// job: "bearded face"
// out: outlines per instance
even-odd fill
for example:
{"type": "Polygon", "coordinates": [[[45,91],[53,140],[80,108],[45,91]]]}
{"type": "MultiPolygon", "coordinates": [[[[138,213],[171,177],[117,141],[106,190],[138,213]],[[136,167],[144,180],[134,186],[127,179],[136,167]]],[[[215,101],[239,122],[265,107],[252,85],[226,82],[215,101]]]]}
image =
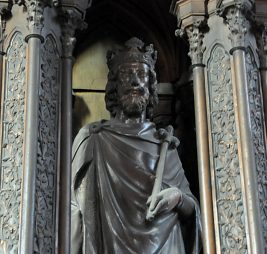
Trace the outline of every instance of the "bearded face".
{"type": "Polygon", "coordinates": [[[129,116],[138,116],[142,114],[142,112],[145,112],[148,101],[148,96],[144,89],[136,90],[129,89],[120,99],[120,104],[122,109],[124,113],[125,114],[129,116]]]}
{"type": "Polygon", "coordinates": [[[127,63],[120,66],[118,70],[118,89],[117,89],[119,100],[120,107],[125,115],[132,117],[139,117],[142,113],[146,111],[146,107],[148,103],[149,95],[149,68],[146,64],[140,63],[127,63]]]}

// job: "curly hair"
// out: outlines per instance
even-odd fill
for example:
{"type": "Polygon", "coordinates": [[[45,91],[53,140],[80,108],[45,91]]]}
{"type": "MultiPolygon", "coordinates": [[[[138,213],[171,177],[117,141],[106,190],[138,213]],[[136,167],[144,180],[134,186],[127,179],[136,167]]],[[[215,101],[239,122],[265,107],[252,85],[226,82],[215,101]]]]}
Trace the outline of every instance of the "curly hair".
{"type": "MultiPolygon", "coordinates": [[[[117,76],[118,72],[113,70],[110,70],[108,74],[108,81],[106,87],[105,99],[106,105],[106,109],[110,112],[111,116],[112,117],[116,117],[115,116],[119,109],[118,97],[117,92],[118,81],[117,76]]],[[[156,72],[151,68],[149,70],[149,97],[148,104],[146,108],[146,117],[150,119],[152,119],[153,115],[154,106],[158,104],[158,97],[157,88],[156,84],[157,84],[156,72]]]]}

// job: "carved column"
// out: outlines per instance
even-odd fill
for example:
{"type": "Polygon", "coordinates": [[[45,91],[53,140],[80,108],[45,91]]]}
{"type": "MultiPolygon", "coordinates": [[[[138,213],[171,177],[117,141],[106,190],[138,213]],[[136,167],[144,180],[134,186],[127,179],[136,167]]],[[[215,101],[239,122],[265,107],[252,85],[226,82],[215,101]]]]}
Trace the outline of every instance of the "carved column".
{"type": "Polygon", "coordinates": [[[260,69],[262,81],[262,89],[264,105],[265,119],[265,126],[267,126],[267,22],[260,26],[259,33],[257,37],[258,47],[259,47],[260,65],[260,69]]]}
{"type": "Polygon", "coordinates": [[[69,10],[64,13],[63,19],[65,18],[63,25],[63,33],[61,38],[63,50],[62,61],[62,91],[61,95],[62,101],[61,100],[62,106],[61,113],[62,119],[61,124],[62,128],[61,137],[61,150],[60,163],[61,167],[60,186],[60,196],[59,211],[60,215],[59,222],[61,226],[59,229],[59,253],[69,253],[70,249],[70,233],[71,227],[70,210],[71,194],[70,190],[71,182],[71,165],[72,129],[72,75],[73,59],[72,54],[75,44],[75,39],[74,34],[78,19],[79,16],[73,11],[69,10]]]}
{"type": "MultiPolygon", "coordinates": [[[[9,5],[6,1],[6,3],[0,3],[0,85],[0,92],[2,89],[2,85],[3,75],[2,77],[3,71],[3,57],[5,54],[4,50],[3,49],[4,40],[6,36],[5,31],[6,24],[6,20],[11,16],[10,7],[9,9],[9,5]]],[[[1,102],[1,96],[0,98],[0,104],[1,102]]]]}
{"type": "MultiPolygon", "coordinates": [[[[253,68],[255,55],[249,49],[250,40],[246,36],[251,27],[251,23],[248,18],[252,16],[253,2],[248,1],[240,1],[224,9],[222,14],[227,24],[230,31],[230,38],[232,45],[230,52],[233,56],[233,69],[235,90],[236,98],[240,140],[240,159],[242,163],[246,212],[248,230],[250,235],[248,244],[249,250],[253,253],[264,253],[264,244],[263,233],[266,229],[266,225],[262,227],[262,217],[260,213],[259,186],[264,187],[258,180],[257,172],[263,165],[260,166],[257,162],[258,151],[257,150],[261,138],[264,138],[264,131],[261,120],[257,121],[258,116],[256,114],[262,114],[254,103],[262,103],[258,93],[259,77],[258,70],[253,68]],[[254,124],[258,125],[258,129],[254,129],[254,124]],[[259,100],[258,102],[254,100],[259,100]]],[[[266,160],[266,148],[263,141],[263,147],[260,148],[265,150],[263,153],[264,160],[266,160]]]]}
{"type": "Polygon", "coordinates": [[[205,66],[203,63],[203,53],[205,49],[203,45],[203,33],[200,29],[199,25],[194,24],[194,25],[187,27],[186,30],[190,46],[189,54],[192,60],[193,76],[194,87],[195,109],[195,113],[197,136],[198,164],[201,201],[201,203],[203,234],[203,244],[205,253],[215,253],[214,226],[213,218],[212,199],[211,192],[210,173],[209,169],[210,165],[209,156],[207,116],[205,85],[205,75],[204,70],[205,66]]]}
{"type": "Polygon", "coordinates": [[[198,160],[198,167],[200,190],[200,199],[202,219],[204,252],[210,254],[215,253],[215,243],[213,214],[210,177],[210,169],[208,135],[208,127],[206,103],[205,82],[205,75],[204,71],[205,67],[203,63],[203,53],[206,49],[203,45],[203,41],[205,29],[205,7],[203,1],[197,1],[193,4],[189,1],[178,1],[172,12],[178,16],[178,24],[180,24],[180,29],[176,30],[176,34],[182,36],[186,33],[189,43],[189,53],[192,63],[194,90],[195,112],[196,129],[198,160]],[[194,12],[198,12],[197,16],[194,12]],[[191,6],[192,9],[187,8],[191,6]]]}
{"type": "Polygon", "coordinates": [[[26,116],[25,129],[24,160],[23,183],[22,205],[21,212],[20,248],[19,253],[33,253],[35,217],[35,199],[36,179],[37,157],[38,131],[38,121],[39,119],[38,114],[40,74],[41,43],[45,40],[41,34],[43,26],[43,20],[44,4],[40,1],[26,1],[26,5],[28,13],[28,23],[29,33],[24,40],[28,43],[28,58],[27,60],[28,74],[26,94],[27,101],[26,102],[26,116]]]}
{"type": "MultiPolygon", "coordinates": [[[[65,254],[66,253],[70,253],[70,242],[71,220],[70,216],[71,214],[70,206],[71,200],[71,161],[72,155],[71,151],[72,145],[72,70],[74,59],[72,54],[76,40],[74,35],[76,29],[83,29],[85,26],[82,13],[78,12],[76,8],[71,8],[66,3],[66,6],[62,5],[60,13],[61,20],[62,34],[61,39],[63,52],[62,53],[62,81],[61,104],[61,133],[60,166],[60,178],[59,201],[59,215],[60,213],[59,222],[60,226],[59,231],[59,253],[65,254]]],[[[91,1],[83,1],[83,3],[80,2],[80,9],[84,10],[91,5],[91,1]]]]}
{"type": "Polygon", "coordinates": [[[262,81],[263,103],[264,101],[265,122],[265,126],[267,126],[267,20],[266,16],[267,10],[267,2],[263,0],[256,0],[256,14],[257,28],[256,26],[257,31],[256,35],[258,48],[259,52],[260,62],[260,69],[262,81]]]}
{"type": "Polygon", "coordinates": [[[1,22],[4,26],[1,26],[1,51],[6,53],[1,55],[1,76],[1,91],[3,91],[1,95],[1,127],[0,131],[1,141],[1,165],[0,194],[0,252],[5,253],[17,253],[19,242],[19,213],[21,201],[21,177],[23,165],[24,120],[25,78],[26,52],[26,48],[22,34],[18,31],[13,32],[11,36],[7,39],[9,33],[9,29],[4,33],[3,28],[9,25],[11,16],[11,6],[9,1],[1,1],[0,5],[1,9],[1,22]]]}
{"type": "MultiPolygon", "coordinates": [[[[260,0],[211,0],[207,1],[187,0],[181,0],[176,3],[178,18],[178,27],[185,27],[190,45],[190,52],[194,75],[195,96],[205,97],[206,108],[197,105],[196,110],[204,110],[208,116],[200,118],[205,122],[207,121],[209,157],[209,167],[212,196],[212,208],[216,246],[216,253],[266,253],[267,239],[267,186],[266,182],[267,174],[266,130],[264,119],[263,94],[265,94],[266,85],[266,55],[264,45],[264,29],[262,29],[261,38],[258,42],[261,58],[261,64],[259,60],[259,55],[256,49],[255,30],[251,29],[254,23],[255,9],[254,3],[256,2],[257,15],[263,19],[266,15],[267,10],[266,1],[260,0]],[[207,19],[208,30],[201,34],[201,26],[194,24],[194,18],[200,18],[204,12],[207,19]],[[196,90],[196,86],[205,81],[202,89],[206,94],[201,96],[196,90]],[[197,61],[195,56],[202,56],[201,61],[197,61]],[[195,63],[203,64],[196,69],[195,63]],[[202,73],[202,69],[205,77],[201,79],[202,73]],[[203,52],[203,44],[206,49],[203,52]],[[259,70],[261,65],[261,70],[261,76],[259,70]]],[[[197,127],[197,135],[201,135],[201,129],[197,127]]],[[[203,162],[205,158],[199,158],[199,166],[203,162]]],[[[204,232],[204,245],[207,236],[204,232]]],[[[206,148],[200,148],[203,152],[206,148]]],[[[201,175],[204,172],[199,169],[201,175]]],[[[211,204],[205,204],[207,208],[211,204]]],[[[202,206],[204,201],[201,198],[202,206]]],[[[204,214],[205,210],[201,207],[204,214]]]]}
{"type": "MultiPolygon", "coordinates": [[[[70,227],[69,214],[68,210],[59,209],[59,200],[62,200],[66,208],[71,206],[65,202],[70,202],[69,198],[65,199],[64,193],[68,195],[70,187],[69,182],[64,182],[64,172],[68,174],[70,180],[70,165],[65,172],[64,164],[61,165],[61,175],[60,171],[60,128],[69,130],[71,125],[62,126],[59,119],[71,119],[66,117],[66,112],[71,116],[71,111],[62,105],[64,113],[61,118],[61,97],[63,102],[67,95],[67,103],[71,106],[71,79],[66,78],[72,73],[70,61],[61,60],[66,58],[65,43],[59,39],[66,33],[59,21],[62,15],[59,15],[66,6],[82,19],[89,1],[40,1],[23,0],[21,1],[1,1],[0,8],[4,7],[11,11],[5,26],[5,40],[1,40],[1,51],[6,52],[3,56],[3,92],[1,96],[1,127],[0,131],[1,145],[0,212],[0,253],[57,253],[59,248],[61,253],[68,254],[69,239],[62,240],[58,235],[59,229],[63,228],[64,235],[69,235],[70,227]],[[60,93],[66,90],[64,83],[68,83],[68,92],[66,96],[60,93]],[[58,190],[61,186],[61,196],[58,190]],[[62,65],[65,71],[63,76],[62,65]]],[[[73,18],[72,12],[63,19],[67,27],[73,18]]],[[[71,142],[63,142],[64,149],[70,151],[71,147],[71,142]]],[[[71,156],[69,152],[66,161],[70,162],[71,156]]],[[[7,12],[1,12],[3,18],[7,12]]],[[[75,32],[72,27],[72,37],[75,32]]],[[[71,140],[71,133],[68,139],[71,140]]]]}

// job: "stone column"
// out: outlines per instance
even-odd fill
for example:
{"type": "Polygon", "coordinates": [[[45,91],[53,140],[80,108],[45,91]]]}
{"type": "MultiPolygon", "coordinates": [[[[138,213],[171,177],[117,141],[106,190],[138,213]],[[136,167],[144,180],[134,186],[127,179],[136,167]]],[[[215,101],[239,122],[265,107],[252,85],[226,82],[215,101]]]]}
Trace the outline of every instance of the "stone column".
{"type": "Polygon", "coordinates": [[[41,43],[44,42],[44,37],[42,36],[44,4],[40,1],[27,1],[26,5],[28,13],[28,22],[29,33],[25,39],[28,45],[27,69],[28,75],[26,93],[26,115],[25,128],[24,159],[23,182],[22,204],[21,211],[20,245],[19,253],[33,253],[34,239],[35,213],[35,198],[36,180],[38,133],[39,116],[38,116],[40,73],[41,43]]]}
{"type": "Polygon", "coordinates": [[[262,85],[263,101],[264,105],[265,121],[265,126],[267,126],[267,22],[260,25],[258,34],[257,39],[258,46],[259,48],[260,64],[260,68],[262,85]]]}
{"type": "Polygon", "coordinates": [[[246,210],[248,233],[249,231],[248,244],[248,250],[252,253],[264,253],[266,250],[266,236],[264,237],[267,228],[266,221],[266,206],[261,199],[261,195],[266,197],[267,186],[263,183],[261,178],[266,170],[266,145],[264,139],[263,107],[262,102],[259,73],[255,60],[258,59],[258,55],[252,51],[251,46],[256,35],[251,34],[247,35],[250,31],[252,25],[253,9],[253,5],[252,1],[246,0],[236,2],[229,6],[222,6],[222,15],[230,31],[229,39],[231,40],[232,47],[229,53],[233,55],[233,65],[232,72],[234,76],[234,82],[236,99],[240,141],[240,158],[242,165],[242,174],[244,185],[244,194],[246,210]]]}
{"type": "Polygon", "coordinates": [[[203,53],[206,49],[203,45],[203,40],[205,29],[205,7],[203,1],[196,1],[192,4],[191,1],[179,1],[173,11],[178,17],[179,29],[175,32],[182,37],[186,33],[189,43],[189,53],[192,63],[194,90],[195,111],[196,131],[197,143],[198,163],[198,167],[200,190],[200,198],[203,233],[203,240],[204,252],[210,254],[215,254],[215,243],[213,214],[211,190],[211,185],[209,153],[208,132],[207,110],[206,105],[205,78],[205,66],[203,63],[203,53]]]}
{"type": "MultiPolygon", "coordinates": [[[[68,210],[61,213],[58,200],[62,200],[66,207],[71,206],[65,202],[70,202],[69,195],[70,186],[64,182],[64,173],[70,174],[70,165],[65,171],[64,164],[60,166],[61,146],[60,141],[61,129],[70,131],[71,125],[62,126],[59,119],[70,119],[61,114],[61,109],[70,116],[72,111],[62,105],[60,100],[67,97],[67,103],[71,106],[71,79],[65,77],[72,75],[70,60],[60,60],[66,58],[66,42],[60,40],[66,33],[59,21],[62,16],[58,14],[70,9],[76,10],[82,21],[89,1],[40,1],[22,0],[24,1],[1,1],[0,6],[10,10],[6,23],[4,40],[1,41],[4,53],[3,58],[3,91],[1,95],[1,124],[0,132],[1,150],[0,207],[0,253],[57,253],[60,248],[61,253],[69,254],[69,238],[62,239],[58,234],[60,226],[67,229],[64,234],[68,236],[70,231],[69,214],[68,210]],[[67,95],[61,95],[65,88],[65,81],[68,85],[67,95]],[[65,71],[63,77],[61,66],[65,71]]],[[[66,27],[73,18],[74,11],[65,16],[64,21],[66,27]]],[[[71,151],[71,142],[63,143],[64,150],[71,151]]],[[[66,161],[70,163],[71,157],[69,152],[66,161]]],[[[73,36],[75,30],[71,29],[73,36]]],[[[3,18],[5,13],[1,12],[3,18]]]]}
{"type": "Polygon", "coordinates": [[[205,85],[205,75],[204,71],[205,67],[203,63],[203,56],[204,46],[202,45],[203,41],[203,33],[198,25],[192,25],[186,29],[187,34],[190,46],[189,54],[191,58],[192,62],[194,89],[195,113],[196,128],[198,159],[198,164],[201,202],[203,237],[204,252],[208,254],[216,253],[215,252],[214,225],[213,214],[210,177],[210,173],[209,169],[210,165],[209,156],[208,131],[207,111],[205,85]]]}
{"type": "MultiPolygon", "coordinates": [[[[264,106],[265,82],[266,74],[263,69],[260,74],[259,68],[264,66],[266,55],[263,51],[261,63],[259,53],[255,50],[257,47],[255,38],[256,32],[254,25],[255,5],[260,6],[261,18],[266,14],[266,1],[238,0],[219,0],[199,1],[181,0],[177,2],[178,27],[189,27],[193,24],[192,17],[200,17],[204,12],[207,19],[208,30],[201,36],[197,34],[202,31],[193,26],[191,30],[187,30],[194,75],[194,86],[204,81],[203,89],[205,90],[206,109],[202,106],[201,110],[206,110],[207,118],[201,118],[204,122],[207,119],[209,158],[209,166],[212,195],[212,208],[216,247],[216,253],[266,253],[267,239],[267,207],[266,203],[267,195],[267,188],[266,184],[267,174],[266,129],[264,119],[264,106]],[[196,72],[195,60],[192,56],[192,51],[196,56],[198,51],[203,53],[202,61],[203,67],[199,66],[196,72]],[[200,38],[193,40],[194,36],[200,38]],[[207,49],[203,52],[203,46],[207,49]],[[204,78],[201,76],[204,71],[204,78]]],[[[197,127],[197,133],[201,133],[201,129],[197,127]]],[[[204,232],[204,244],[206,244],[206,236],[204,232]]],[[[265,50],[262,45],[259,50],[265,50]]],[[[264,39],[259,41],[264,44],[264,39]]],[[[201,107],[197,106],[196,112],[201,107]]],[[[200,169],[200,174],[204,173],[200,169]]]]}
{"type": "Polygon", "coordinates": [[[61,107],[61,138],[60,161],[60,172],[59,215],[60,213],[59,222],[60,226],[59,231],[59,253],[65,254],[66,253],[70,253],[70,242],[71,220],[70,216],[71,214],[71,205],[70,207],[71,199],[71,167],[72,155],[71,151],[72,145],[72,69],[74,61],[73,55],[72,55],[76,40],[74,36],[75,30],[79,27],[81,30],[85,24],[84,23],[81,15],[77,10],[69,8],[63,8],[61,14],[62,34],[61,39],[63,52],[62,53],[62,74],[61,107]]]}
{"type": "Polygon", "coordinates": [[[255,29],[257,29],[256,35],[258,48],[259,52],[260,62],[260,67],[262,86],[263,100],[264,104],[265,120],[265,126],[267,126],[267,19],[266,15],[267,11],[267,2],[263,0],[257,0],[255,1],[256,5],[256,19],[257,23],[255,29]]]}
{"type": "MultiPolygon", "coordinates": [[[[10,9],[8,7],[8,3],[2,4],[0,2],[0,85],[0,91],[2,91],[3,70],[3,57],[5,54],[4,50],[3,52],[4,40],[6,35],[5,33],[6,21],[11,15],[10,9]]],[[[0,98],[0,104],[1,102],[1,96],[0,98]]],[[[1,109],[0,111],[1,113],[1,109]]]]}

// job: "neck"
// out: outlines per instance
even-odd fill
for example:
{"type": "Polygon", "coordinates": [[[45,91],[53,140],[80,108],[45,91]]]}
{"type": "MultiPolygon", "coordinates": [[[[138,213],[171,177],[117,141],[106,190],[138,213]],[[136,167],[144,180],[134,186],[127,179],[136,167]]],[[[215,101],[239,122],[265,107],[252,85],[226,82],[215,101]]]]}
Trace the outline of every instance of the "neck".
{"type": "Polygon", "coordinates": [[[130,116],[126,114],[121,110],[116,114],[115,119],[116,119],[127,124],[140,123],[144,123],[146,119],[146,113],[145,111],[140,114],[141,115],[130,116]]]}

